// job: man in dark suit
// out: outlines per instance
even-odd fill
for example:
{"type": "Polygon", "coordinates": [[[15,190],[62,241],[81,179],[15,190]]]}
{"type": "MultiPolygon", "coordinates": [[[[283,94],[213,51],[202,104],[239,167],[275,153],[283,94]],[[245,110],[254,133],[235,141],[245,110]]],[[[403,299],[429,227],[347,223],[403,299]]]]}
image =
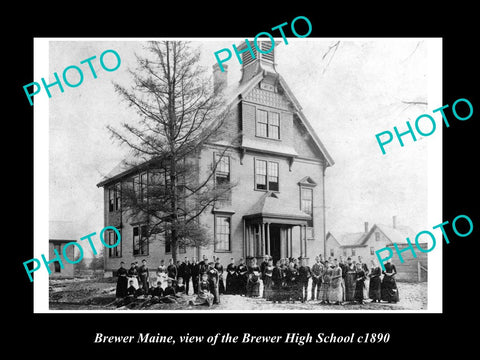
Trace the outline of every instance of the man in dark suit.
{"type": "Polygon", "coordinates": [[[198,294],[199,278],[199,265],[196,258],[194,256],[192,259],[192,262],[188,265],[190,270],[191,278],[192,278],[193,290],[194,294],[198,294]]]}
{"type": "Polygon", "coordinates": [[[149,272],[148,268],[146,264],[147,263],[145,259],[142,260],[142,264],[138,269],[139,284],[140,283],[142,283],[144,292],[148,295],[149,289],[149,272]]]}
{"type": "Polygon", "coordinates": [[[167,274],[168,278],[172,279],[172,282],[176,282],[178,271],[178,270],[172,258],[169,260],[169,264],[167,267],[167,274]]]}
{"type": "Polygon", "coordinates": [[[188,296],[190,287],[191,271],[190,262],[188,258],[186,257],[185,256],[184,263],[184,270],[183,268],[184,277],[183,275],[184,282],[186,289],[186,293],[188,296]]]}

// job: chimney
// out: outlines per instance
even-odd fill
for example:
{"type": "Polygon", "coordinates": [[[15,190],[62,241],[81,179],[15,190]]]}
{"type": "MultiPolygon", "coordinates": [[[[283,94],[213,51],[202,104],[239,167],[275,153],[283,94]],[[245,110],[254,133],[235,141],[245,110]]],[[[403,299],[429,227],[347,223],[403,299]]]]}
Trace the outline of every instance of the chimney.
{"type": "Polygon", "coordinates": [[[395,230],[396,228],[396,216],[393,216],[392,219],[393,224],[392,225],[395,230]]]}
{"type": "Polygon", "coordinates": [[[366,233],[368,233],[369,227],[369,223],[368,222],[364,222],[365,232],[366,233]]]}
{"type": "Polygon", "coordinates": [[[228,84],[228,65],[224,64],[223,67],[225,71],[223,72],[222,72],[218,63],[216,63],[212,66],[213,70],[213,78],[214,92],[216,93],[226,88],[228,84]]]}

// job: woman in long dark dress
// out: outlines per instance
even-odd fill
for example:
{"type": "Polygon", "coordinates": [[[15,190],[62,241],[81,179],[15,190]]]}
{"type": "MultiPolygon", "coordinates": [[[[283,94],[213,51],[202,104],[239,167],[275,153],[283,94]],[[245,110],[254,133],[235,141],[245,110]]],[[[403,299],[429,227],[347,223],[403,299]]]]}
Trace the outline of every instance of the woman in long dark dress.
{"type": "Polygon", "coordinates": [[[236,289],[238,294],[245,296],[246,294],[248,273],[248,269],[244,262],[242,258],[239,260],[239,264],[237,268],[236,289]]]}
{"type": "Polygon", "coordinates": [[[302,300],[300,295],[299,294],[299,273],[297,269],[295,267],[295,263],[290,261],[288,269],[286,271],[286,285],[288,289],[287,291],[288,297],[289,300],[293,302],[302,300]]]}
{"type": "Polygon", "coordinates": [[[331,277],[333,273],[333,271],[330,265],[328,260],[325,260],[324,264],[325,266],[324,273],[323,271],[322,278],[322,282],[320,288],[320,294],[321,304],[329,304],[329,292],[331,277]]]}
{"type": "Polygon", "coordinates": [[[237,268],[235,265],[234,258],[231,258],[231,263],[227,265],[226,289],[225,293],[228,294],[236,294],[237,292],[237,288],[236,284],[237,280],[237,268]]]}
{"type": "Polygon", "coordinates": [[[219,294],[224,294],[225,292],[225,288],[223,276],[224,270],[223,265],[221,265],[220,260],[217,256],[217,258],[214,266],[218,273],[218,288],[219,294]]]}
{"type": "Polygon", "coordinates": [[[369,274],[370,281],[369,284],[369,297],[372,301],[373,302],[380,302],[381,298],[381,268],[377,265],[376,264],[374,260],[372,260],[371,263],[371,270],[369,274]]]}
{"type": "Polygon", "coordinates": [[[124,263],[123,260],[120,264],[120,268],[117,270],[116,274],[117,278],[116,295],[117,298],[123,298],[127,296],[128,279],[127,278],[127,270],[123,267],[124,263]]]}
{"type": "Polygon", "coordinates": [[[272,279],[274,266],[273,265],[273,259],[269,257],[267,265],[264,270],[263,275],[263,283],[264,287],[263,296],[266,300],[272,300],[273,296],[273,292],[272,289],[273,283],[272,279]]]}
{"type": "Polygon", "coordinates": [[[358,303],[363,304],[364,304],[364,291],[366,276],[365,272],[362,267],[362,263],[357,263],[356,266],[356,282],[354,298],[358,303]]]}
{"type": "Polygon", "coordinates": [[[390,258],[384,266],[386,270],[382,271],[384,275],[381,285],[381,296],[382,300],[387,301],[390,303],[395,303],[399,301],[399,294],[395,279],[396,271],[395,265],[392,264],[390,258]]]}
{"type": "Polygon", "coordinates": [[[344,279],[345,281],[345,300],[346,302],[350,302],[355,300],[354,295],[355,295],[356,279],[356,271],[355,266],[354,266],[350,257],[348,257],[347,260],[346,275],[344,279]]]}
{"type": "Polygon", "coordinates": [[[271,300],[274,302],[281,302],[282,300],[282,289],[283,277],[282,262],[281,260],[277,260],[276,265],[273,269],[272,272],[272,296],[271,300]]]}

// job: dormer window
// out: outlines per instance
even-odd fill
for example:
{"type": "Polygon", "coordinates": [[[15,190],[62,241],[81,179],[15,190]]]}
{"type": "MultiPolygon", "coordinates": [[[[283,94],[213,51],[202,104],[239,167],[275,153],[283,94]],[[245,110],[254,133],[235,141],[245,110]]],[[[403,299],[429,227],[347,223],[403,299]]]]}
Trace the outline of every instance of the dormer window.
{"type": "Polygon", "coordinates": [[[257,111],[256,132],[256,136],[274,139],[280,139],[280,118],[279,113],[267,111],[259,109],[257,111]]]}

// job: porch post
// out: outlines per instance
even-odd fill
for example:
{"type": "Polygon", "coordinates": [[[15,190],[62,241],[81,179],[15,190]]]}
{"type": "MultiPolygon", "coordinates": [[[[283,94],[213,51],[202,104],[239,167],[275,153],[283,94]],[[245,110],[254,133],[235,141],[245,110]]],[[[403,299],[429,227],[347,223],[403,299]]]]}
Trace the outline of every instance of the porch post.
{"type": "Polygon", "coordinates": [[[303,229],[303,225],[300,225],[300,240],[299,238],[300,244],[300,256],[303,257],[303,233],[304,233],[303,229]]]}
{"type": "Polygon", "coordinates": [[[290,227],[289,232],[289,257],[292,257],[293,255],[293,244],[292,246],[293,240],[292,241],[293,235],[293,227],[290,227]]]}
{"type": "Polygon", "coordinates": [[[303,240],[304,246],[304,251],[303,256],[306,257],[307,257],[307,225],[304,225],[304,230],[303,234],[304,234],[303,240]]]}
{"type": "Polygon", "coordinates": [[[260,244],[259,253],[256,254],[256,256],[263,256],[264,248],[264,241],[265,225],[263,221],[262,221],[260,229],[260,244]]]}
{"type": "Polygon", "coordinates": [[[266,245],[265,254],[270,255],[270,223],[266,223],[266,245]]]}
{"type": "Polygon", "coordinates": [[[250,250],[248,256],[253,256],[255,251],[255,247],[256,235],[255,231],[256,229],[256,224],[251,224],[250,229],[250,250]]]}

